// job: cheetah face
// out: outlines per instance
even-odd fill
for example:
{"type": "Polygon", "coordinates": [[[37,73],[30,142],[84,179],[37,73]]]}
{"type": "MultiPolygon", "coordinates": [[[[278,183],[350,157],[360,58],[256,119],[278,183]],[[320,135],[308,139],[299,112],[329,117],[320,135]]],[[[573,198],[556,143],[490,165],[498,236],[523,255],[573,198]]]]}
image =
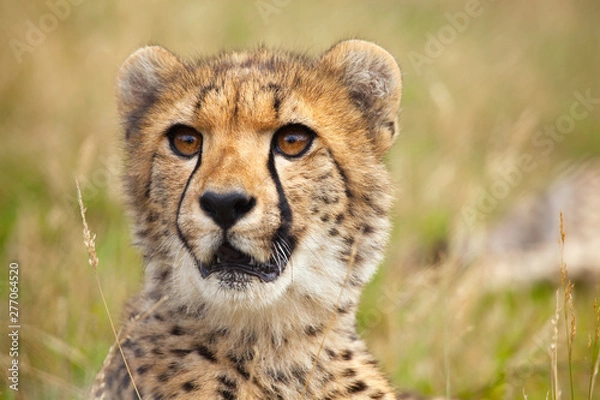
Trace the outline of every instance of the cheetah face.
{"type": "Polygon", "coordinates": [[[400,74],[393,57],[377,46],[363,41],[346,41],[335,46],[317,60],[262,50],[246,53],[231,53],[193,63],[184,62],[160,46],[139,49],[121,66],[117,88],[118,106],[125,126],[127,155],[125,181],[137,227],[136,235],[146,258],[165,261],[156,267],[156,276],[168,276],[174,297],[238,306],[250,303],[261,306],[275,303],[287,294],[327,298],[350,278],[358,288],[368,280],[380,259],[388,228],[386,213],[390,205],[390,186],[381,158],[395,140],[400,94],[400,74]]]}

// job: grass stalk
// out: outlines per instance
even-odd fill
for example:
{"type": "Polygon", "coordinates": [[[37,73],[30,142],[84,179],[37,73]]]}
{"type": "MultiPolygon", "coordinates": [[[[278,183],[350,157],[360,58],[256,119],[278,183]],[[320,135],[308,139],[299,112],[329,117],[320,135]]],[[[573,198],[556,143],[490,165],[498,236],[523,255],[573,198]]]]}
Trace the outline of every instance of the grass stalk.
{"type": "Polygon", "coordinates": [[[564,301],[563,310],[565,322],[565,330],[567,342],[569,381],[571,400],[574,400],[573,365],[572,364],[572,352],[574,339],[576,332],[576,320],[573,303],[573,293],[574,285],[570,280],[568,274],[568,269],[564,259],[565,232],[563,215],[560,211],[560,236],[559,240],[560,252],[560,267],[562,288],[564,293],[564,301]]]}
{"type": "Polygon", "coordinates": [[[88,260],[93,272],[105,310],[109,320],[110,325],[126,369],[129,376],[138,399],[142,400],[142,399],[134,379],[122,348],[117,331],[116,331],[114,322],[110,313],[103,289],[97,273],[97,269],[99,262],[95,246],[96,235],[91,233],[88,226],[86,218],[86,209],[84,206],[80,187],[78,181],[76,182],[78,197],[78,201],[83,224],[83,233],[84,243],[88,252],[89,259],[88,260]]]}
{"type": "Polygon", "coordinates": [[[592,399],[596,380],[600,366],[600,306],[597,298],[595,298],[593,307],[594,309],[594,335],[593,340],[591,335],[589,336],[588,345],[588,349],[592,355],[590,376],[588,388],[588,400],[592,399]]]}

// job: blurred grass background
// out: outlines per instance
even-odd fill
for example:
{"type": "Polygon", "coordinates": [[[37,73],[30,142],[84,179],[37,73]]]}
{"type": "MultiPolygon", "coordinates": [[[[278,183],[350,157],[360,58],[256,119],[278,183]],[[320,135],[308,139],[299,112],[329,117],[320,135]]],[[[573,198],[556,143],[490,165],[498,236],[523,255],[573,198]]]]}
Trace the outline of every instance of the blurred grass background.
{"type": "MultiPolygon", "coordinates": [[[[480,399],[545,398],[550,389],[552,318],[555,313],[555,284],[545,282],[484,291],[485,277],[444,255],[465,205],[472,201],[477,188],[485,188],[520,154],[531,154],[537,164],[479,224],[491,222],[521,196],[544,187],[562,165],[600,155],[600,108],[593,109],[545,153],[532,141],[539,131],[569,112],[577,93],[591,92],[593,98],[600,98],[600,8],[595,0],[571,2],[558,0],[508,1],[287,1],[194,1],[51,1],[1,2],[0,115],[0,260],[20,264],[20,391],[8,391],[6,378],[0,379],[0,399],[49,399],[82,398],[114,339],[83,247],[74,178],[80,178],[90,226],[98,237],[99,273],[113,316],[117,319],[124,301],[139,289],[143,273],[139,255],[132,249],[119,181],[121,137],[113,97],[114,77],[121,62],[137,47],[150,43],[160,44],[181,55],[191,56],[263,44],[318,54],[340,39],[358,37],[377,42],[395,55],[404,73],[402,134],[388,159],[397,187],[393,238],[385,265],[365,294],[359,321],[367,341],[396,386],[422,392],[480,399]],[[453,27],[448,16],[475,10],[459,28],[453,27]],[[32,26],[46,29],[42,36],[32,34],[32,26]],[[435,50],[431,37],[444,41],[435,50]]],[[[575,304],[577,328],[572,359],[576,398],[587,398],[593,350],[588,349],[588,335],[594,336],[596,284],[593,280],[576,285],[575,304]]],[[[560,325],[558,372],[564,398],[569,392],[564,326],[560,325]]],[[[9,365],[7,335],[2,334],[0,360],[3,372],[9,365]]],[[[8,299],[7,275],[0,276],[0,297],[8,299]]]]}

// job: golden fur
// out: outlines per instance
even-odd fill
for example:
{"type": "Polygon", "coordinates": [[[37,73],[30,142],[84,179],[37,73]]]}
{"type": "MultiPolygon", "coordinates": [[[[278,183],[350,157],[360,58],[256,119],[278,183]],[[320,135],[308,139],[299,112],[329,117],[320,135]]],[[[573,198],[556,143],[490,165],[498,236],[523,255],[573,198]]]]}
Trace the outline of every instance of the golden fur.
{"type": "MultiPolygon", "coordinates": [[[[382,159],[397,135],[397,118],[401,94],[401,76],[395,60],[384,50],[368,41],[342,41],[318,58],[264,49],[248,52],[234,52],[192,62],[182,60],[161,47],[145,47],[130,55],[118,75],[117,98],[126,138],[125,182],[135,226],[136,242],[144,256],[146,272],[145,288],[128,304],[120,343],[143,399],[177,398],[258,399],[341,398],[392,399],[395,394],[355,330],[355,313],[362,288],[376,270],[387,240],[392,189],[382,159]],[[227,269],[204,275],[199,270],[218,262],[226,243],[262,272],[271,272],[269,280],[227,269]],[[202,141],[200,153],[188,159],[175,154],[168,135],[175,126],[189,126],[199,133],[202,141]],[[314,136],[301,156],[286,156],[277,146],[274,136],[291,126],[314,136]],[[234,222],[217,219],[211,206],[201,204],[208,192],[227,200],[229,195],[241,197],[224,210],[234,222]]],[[[117,399],[136,397],[117,347],[113,346],[92,390],[92,398],[117,399]]]]}

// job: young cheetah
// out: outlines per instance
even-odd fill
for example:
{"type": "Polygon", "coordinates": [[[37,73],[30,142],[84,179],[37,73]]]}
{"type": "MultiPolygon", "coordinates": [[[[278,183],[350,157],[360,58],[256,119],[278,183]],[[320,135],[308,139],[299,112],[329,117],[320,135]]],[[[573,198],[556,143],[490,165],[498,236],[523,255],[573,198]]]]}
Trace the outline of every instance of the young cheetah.
{"type": "Polygon", "coordinates": [[[361,290],[377,269],[387,240],[392,189],[382,159],[397,135],[401,85],[401,74],[393,57],[380,47],[366,41],[352,40],[338,43],[317,59],[280,51],[231,52],[189,63],[160,47],[144,47],[130,56],[120,69],[117,86],[118,107],[125,130],[126,157],[124,177],[138,245],[143,253],[146,279],[143,291],[128,303],[120,339],[127,367],[117,346],[112,347],[92,390],[92,397],[104,399],[296,399],[394,399],[394,392],[356,331],[356,312],[361,290]]]}

